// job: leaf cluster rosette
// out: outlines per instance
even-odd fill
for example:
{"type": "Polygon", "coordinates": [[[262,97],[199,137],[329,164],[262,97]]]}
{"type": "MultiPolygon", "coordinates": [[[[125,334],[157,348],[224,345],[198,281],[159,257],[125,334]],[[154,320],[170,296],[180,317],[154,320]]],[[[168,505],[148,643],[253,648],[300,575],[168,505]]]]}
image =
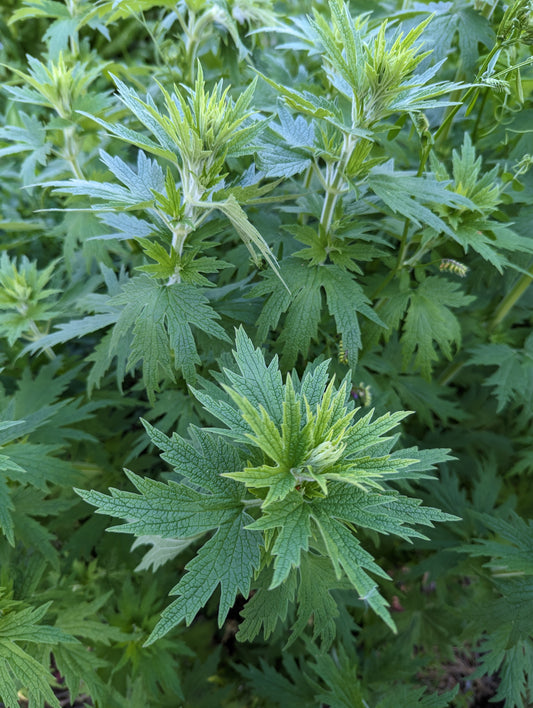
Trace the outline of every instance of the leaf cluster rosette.
{"type": "MultiPolygon", "coordinates": [[[[222,388],[205,381],[205,389],[193,391],[206,410],[225,424],[225,428],[190,429],[190,441],[176,434],[171,438],[145,423],[152,441],[163,451],[162,458],[174,466],[175,476],[168,484],[126,472],[140,494],[111,489],[111,497],[96,491],[78,493],[101,512],[126,520],[125,525],[111,527],[111,531],[169,539],[191,539],[191,543],[209,532],[215,531],[186,566],[186,573],[170,593],[180,596],[167,608],[148,641],[155,641],[183,619],[190,622],[220,584],[219,625],[223,623],[239,591],[247,598],[252,582],[264,570],[274,569],[268,591],[282,586],[305,559],[329,559],[336,578],[347,582],[392,629],[396,629],[384,599],[368,572],[388,580],[388,574],[361,545],[359,529],[367,529],[408,539],[425,537],[413,527],[456,518],[399,493],[390,486],[389,481],[421,478],[435,463],[448,459],[445,450],[419,451],[415,448],[391,452],[399,434],[387,435],[409,414],[405,412],[387,413],[375,419],[373,410],[357,418],[347,379],[336,389],[334,379],[328,383],[328,360],[308,367],[301,379],[293,372],[283,382],[276,357],[268,364],[241,327],[236,333],[235,370],[224,369],[222,388]]],[[[311,574],[301,572],[299,582],[313,583],[311,574]]],[[[176,554],[189,544],[176,544],[176,554]]]]}

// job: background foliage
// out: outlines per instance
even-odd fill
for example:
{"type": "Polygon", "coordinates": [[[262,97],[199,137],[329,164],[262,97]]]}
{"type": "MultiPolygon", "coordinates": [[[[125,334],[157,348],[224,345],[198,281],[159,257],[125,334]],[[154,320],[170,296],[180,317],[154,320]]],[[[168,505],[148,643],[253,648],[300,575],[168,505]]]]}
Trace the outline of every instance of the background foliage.
{"type": "Polygon", "coordinates": [[[444,2],[272,2],[268,0],[5,0],[0,11],[1,98],[0,323],[0,697],[4,705],[189,706],[482,706],[491,696],[499,705],[525,707],[533,703],[532,454],[533,391],[532,90],[533,8],[528,0],[452,0],[444,2]]]}

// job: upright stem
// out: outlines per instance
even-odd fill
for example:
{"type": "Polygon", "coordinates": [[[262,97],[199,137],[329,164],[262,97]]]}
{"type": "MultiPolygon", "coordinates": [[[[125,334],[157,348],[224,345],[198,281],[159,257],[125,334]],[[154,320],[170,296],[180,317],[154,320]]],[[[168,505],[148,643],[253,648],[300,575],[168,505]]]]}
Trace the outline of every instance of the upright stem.
{"type": "Polygon", "coordinates": [[[79,53],[79,48],[76,40],[73,34],[70,37],[70,50],[73,57],[77,57],[79,53]]]}
{"type": "MultiPolygon", "coordinates": [[[[34,320],[29,320],[29,328],[33,335],[33,338],[27,337],[33,341],[38,341],[44,336],[43,334],[37,325],[34,320]]],[[[52,362],[56,357],[54,351],[50,347],[46,347],[42,350],[52,362]]]]}
{"type": "MultiPolygon", "coordinates": [[[[533,280],[533,264],[529,269],[528,274],[523,274],[521,277],[500,303],[496,310],[492,319],[488,325],[488,331],[491,332],[500,324],[520,298],[526,291],[533,280]]],[[[466,362],[459,360],[453,362],[444,370],[439,379],[438,383],[441,385],[447,385],[457,374],[464,366],[466,362]]]]}
{"type": "MultiPolygon", "coordinates": [[[[461,108],[474,93],[479,90],[479,86],[473,85],[466,91],[462,99],[454,106],[447,113],[442,123],[437,130],[434,137],[434,142],[443,141],[446,139],[454,117],[461,108]]],[[[500,41],[497,41],[483,62],[477,74],[475,81],[479,81],[489,64],[494,55],[499,51],[501,46],[500,41]]]]}
{"type": "Polygon", "coordinates": [[[132,15],[142,26],[150,38],[152,43],[151,45],[154,49],[154,56],[158,65],[161,65],[163,58],[160,47],[160,43],[155,36],[152,30],[148,24],[142,11],[140,11],[139,15],[132,15]]]}
{"type": "Polygon", "coordinates": [[[460,360],[451,362],[442,373],[438,380],[438,385],[444,386],[448,384],[464,366],[465,362],[460,360]]]}
{"type": "MultiPolygon", "coordinates": [[[[70,46],[70,50],[73,57],[77,57],[79,53],[79,49],[77,32],[72,33],[70,36],[69,42],[70,46]]],[[[77,3],[72,0],[67,0],[66,4],[66,8],[71,17],[71,19],[75,21],[76,17],[77,7],[77,3]]]]}
{"type": "MultiPolygon", "coordinates": [[[[186,223],[182,222],[175,227],[172,232],[172,249],[181,257],[183,254],[184,245],[187,237],[194,229],[186,223]]],[[[166,285],[168,286],[181,282],[181,278],[180,268],[178,265],[175,271],[169,278],[166,285]]]]}
{"type": "Polygon", "coordinates": [[[74,175],[78,179],[84,179],[84,175],[81,167],[78,162],[79,146],[75,137],[76,125],[71,125],[63,130],[64,144],[63,154],[62,156],[69,164],[74,175]]]}
{"type": "Polygon", "coordinates": [[[450,96],[450,100],[456,104],[447,106],[445,112],[443,120],[436,133],[434,139],[435,143],[439,137],[443,143],[446,139],[450,129],[453,118],[461,107],[464,105],[468,91],[465,95],[461,101],[460,99],[460,90],[455,90],[450,96]]]}
{"type": "MultiPolygon", "coordinates": [[[[373,301],[386,287],[393,279],[403,267],[406,252],[408,247],[407,238],[410,220],[406,217],[402,234],[400,241],[400,244],[397,261],[395,266],[381,282],[377,289],[372,293],[370,297],[373,301]]],[[[374,309],[378,310],[381,306],[383,301],[382,301],[376,305],[374,309]]]]}
{"type": "Polygon", "coordinates": [[[477,138],[480,124],[482,115],[488,98],[489,92],[488,88],[485,88],[482,99],[481,104],[479,108],[474,126],[472,133],[472,141],[475,145],[477,138]]]}
{"type": "MultiPolygon", "coordinates": [[[[195,175],[195,168],[185,166],[182,171],[182,186],[184,205],[183,220],[176,227],[172,228],[172,247],[181,258],[187,237],[197,228],[197,209],[196,205],[201,199],[205,190],[198,181],[195,175]]],[[[170,277],[167,282],[167,286],[181,282],[181,275],[178,268],[170,277]]]]}
{"type": "Polygon", "coordinates": [[[326,194],[323,205],[320,221],[320,230],[328,240],[335,209],[338,200],[343,191],[344,183],[344,171],[349,160],[354,147],[354,138],[350,135],[345,135],[341,156],[333,169],[331,165],[328,165],[326,176],[326,194]]]}
{"type": "Polygon", "coordinates": [[[185,34],[185,42],[186,58],[184,64],[188,69],[187,76],[190,86],[194,85],[196,78],[196,58],[200,42],[208,36],[209,32],[209,25],[213,24],[216,20],[216,12],[214,8],[207,10],[197,18],[195,13],[191,10],[189,10],[187,26],[180,18],[180,23],[185,34]]]}
{"type": "Polygon", "coordinates": [[[493,318],[489,326],[490,331],[494,330],[502,321],[517,302],[527,290],[533,279],[533,265],[528,269],[528,274],[523,274],[514,286],[504,298],[496,310],[493,318]]]}
{"type": "MultiPolygon", "coordinates": [[[[389,272],[387,276],[373,293],[370,299],[373,299],[384,290],[389,283],[397,274],[401,270],[405,263],[405,258],[408,247],[407,237],[409,229],[410,220],[407,216],[404,221],[404,225],[400,241],[400,246],[397,260],[395,268],[389,272]]],[[[422,151],[419,166],[417,172],[417,177],[421,177],[424,171],[425,165],[429,156],[432,145],[432,142],[428,141],[422,151]]],[[[382,301],[376,305],[377,310],[383,303],[382,301]]]]}
{"type": "MultiPolygon", "coordinates": [[[[304,178],[303,186],[305,190],[309,189],[311,184],[314,171],[314,165],[312,162],[307,169],[304,178]]],[[[298,221],[300,225],[305,225],[307,222],[307,215],[302,211],[298,217],[298,221]]]]}

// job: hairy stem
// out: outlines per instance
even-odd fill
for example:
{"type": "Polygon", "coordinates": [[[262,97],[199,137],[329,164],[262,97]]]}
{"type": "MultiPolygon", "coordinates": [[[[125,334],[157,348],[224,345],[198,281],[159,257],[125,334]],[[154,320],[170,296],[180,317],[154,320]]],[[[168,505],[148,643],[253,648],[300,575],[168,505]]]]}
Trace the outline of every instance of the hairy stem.
{"type": "Polygon", "coordinates": [[[216,20],[216,11],[212,8],[206,11],[197,18],[195,13],[189,9],[188,22],[187,26],[180,18],[180,23],[185,34],[185,43],[186,56],[184,66],[188,67],[187,74],[187,79],[190,86],[194,85],[196,78],[196,59],[199,46],[202,40],[209,32],[208,27],[216,20]]]}
{"type": "MultiPolygon", "coordinates": [[[[39,341],[44,335],[39,328],[33,319],[29,321],[29,328],[33,336],[27,338],[33,341],[39,341]]],[[[50,360],[55,360],[56,356],[53,350],[49,347],[44,347],[43,351],[50,360]]]]}
{"type": "Polygon", "coordinates": [[[344,171],[354,148],[354,138],[350,135],[345,135],[341,155],[335,166],[328,165],[326,173],[326,193],[320,219],[320,235],[325,237],[329,241],[330,239],[329,234],[333,220],[335,209],[339,198],[344,191],[345,187],[344,171]]]}
{"type": "MultiPolygon", "coordinates": [[[[189,235],[196,230],[198,223],[198,212],[197,205],[200,201],[204,193],[204,189],[196,177],[196,168],[189,166],[182,170],[181,176],[184,205],[183,218],[176,226],[170,227],[172,232],[172,248],[181,258],[186,240],[189,235]]],[[[181,276],[178,269],[174,274],[169,277],[167,285],[181,282],[181,276]]]]}
{"type": "Polygon", "coordinates": [[[62,156],[70,166],[74,176],[78,179],[85,179],[84,174],[78,160],[78,156],[80,152],[78,142],[75,137],[76,125],[71,125],[63,130],[64,144],[62,156]]]}

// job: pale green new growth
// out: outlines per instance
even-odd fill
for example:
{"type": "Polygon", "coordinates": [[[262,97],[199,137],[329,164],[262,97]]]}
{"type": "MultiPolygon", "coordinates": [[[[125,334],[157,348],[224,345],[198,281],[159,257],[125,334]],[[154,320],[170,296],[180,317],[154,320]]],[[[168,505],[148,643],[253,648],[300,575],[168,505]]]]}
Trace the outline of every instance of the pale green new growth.
{"type": "MultiPolygon", "coordinates": [[[[216,533],[202,546],[171,593],[180,596],[165,611],[148,642],[154,641],[184,619],[190,623],[220,583],[219,623],[223,622],[239,591],[247,598],[253,578],[260,574],[261,597],[290,581],[292,588],[281,603],[260,602],[260,618],[253,626],[250,615],[244,636],[251,638],[264,624],[267,632],[285,612],[286,603],[296,601],[307,618],[313,610],[310,604],[316,602],[319,618],[322,602],[307,586],[313,582],[308,563],[329,561],[336,587],[350,586],[393,630],[394,624],[376,584],[367,571],[384,579],[389,578],[362,546],[355,530],[362,527],[386,534],[395,534],[405,539],[425,537],[411,526],[456,518],[395,492],[387,483],[396,477],[416,479],[443,457],[441,450],[415,458],[389,454],[397,435],[388,435],[408,413],[387,414],[373,420],[373,411],[358,419],[346,379],[337,390],[333,379],[328,383],[327,362],[307,370],[302,379],[290,373],[284,385],[275,358],[269,366],[242,329],[237,330],[234,356],[239,371],[224,370],[227,383],[216,397],[196,390],[195,395],[227,428],[209,432],[192,428],[190,442],[174,434],[171,439],[146,424],[151,440],[163,451],[162,458],[175,468],[176,480],[167,484],[127,473],[140,494],[112,489],[110,497],[96,491],[78,493],[101,512],[126,520],[127,524],[111,529],[143,538],[175,539],[175,553],[210,530],[216,533]],[[273,567],[267,588],[263,573],[273,567]],[[299,582],[295,584],[294,569],[300,569],[299,582]]],[[[332,639],[332,626],[324,617],[314,629],[329,643],[332,639]]],[[[295,637],[304,630],[305,621],[298,620],[294,627],[295,637]]]]}
{"type": "Polygon", "coordinates": [[[460,708],[492,701],[507,708],[533,708],[533,403],[533,0],[318,0],[5,0],[0,3],[0,508],[0,708],[180,708],[460,708]],[[443,673],[458,680],[453,690],[443,689],[443,673]]]}
{"type": "Polygon", "coordinates": [[[0,334],[6,336],[10,346],[21,337],[37,342],[43,335],[37,324],[43,322],[48,323],[56,314],[51,307],[50,298],[60,291],[47,287],[58,261],[53,261],[43,270],[39,270],[35,261],[31,261],[24,255],[18,264],[16,259],[11,260],[5,251],[0,255],[0,334]]]}
{"type": "Polygon", "coordinates": [[[86,63],[75,62],[70,66],[64,55],[60,53],[56,61],[50,61],[46,64],[31,56],[27,57],[30,68],[29,73],[25,73],[15,68],[10,69],[28,85],[21,88],[9,86],[4,87],[16,100],[25,103],[49,107],[55,111],[59,117],[66,120],[72,117],[74,111],[84,109],[92,102],[94,108],[102,108],[106,103],[99,94],[90,95],[88,89],[101,72],[102,67],[95,67],[89,68],[86,63]]]}
{"type": "Polygon", "coordinates": [[[328,481],[342,481],[365,490],[373,486],[383,488],[376,480],[416,461],[396,458],[391,464],[388,456],[377,458],[367,456],[355,457],[353,450],[346,450],[347,446],[353,447],[362,421],[368,430],[364,445],[365,449],[378,441],[378,436],[371,433],[373,428],[377,428],[383,433],[397,425],[407,413],[397,414],[387,420],[389,426],[383,427],[381,418],[371,423],[372,414],[368,414],[359,424],[353,425],[354,409],[346,404],[347,394],[347,381],[343,383],[339,390],[335,392],[333,379],[328,385],[319,404],[313,411],[306,397],[295,393],[292,377],[288,375],[286,380],[282,423],[278,428],[262,405],[258,409],[245,398],[227,386],[228,392],[241,411],[243,419],[254,433],[249,435],[251,442],[265,453],[268,463],[224,475],[245,483],[247,487],[254,490],[263,488],[267,489],[262,506],[263,510],[272,503],[286,497],[292,491],[296,489],[306,501],[328,495],[328,481]]]}
{"type": "MultiPolygon", "coordinates": [[[[266,123],[253,117],[254,110],[250,107],[255,89],[255,81],[234,101],[229,97],[229,88],[223,89],[222,82],[218,82],[211,93],[206,90],[202,68],[199,62],[194,88],[174,86],[172,95],[160,84],[165,111],[160,110],[150,96],[144,100],[132,89],[119,80],[115,79],[120,99],[152,135],[153,139],[120,124],[112,124],[93,114],[84,113],[118,138],[173,164],[179,173],[179,184],[175,184],[171,172],[167,172],[164,195],[161,188],[147,187],[150,203],[155,196],[157,203],[156,214],[170,233],[171,253],[182,257],[189,238],[214,210],[223,213],[230,221],[255,260],[258,252],[279,275],[278,264],[265,240],[249,220],[233,193],[224,183],[227,159],[251,154],[255,151],[258,137],[266,123]],[[223,191],[226,198],[217,200],[216,194],[223,191]]],[[[99,182],[74,181],[55,184],[64,191],[104,198],[99,182]]],[[[181,281],[179,260],[168,280],[169,284],[181,281]]],[[[242,195],[242,187],[235,184],[235,195],[242,195]]],[[[108,164],[119,180],[124,181],[118,173],[108,164]]],[[[117,190],[116,185],[105,185],[108,189],[117,190]]],[[[137,201],[137,206],[142,206],[142,199],[137,201]]]]}

